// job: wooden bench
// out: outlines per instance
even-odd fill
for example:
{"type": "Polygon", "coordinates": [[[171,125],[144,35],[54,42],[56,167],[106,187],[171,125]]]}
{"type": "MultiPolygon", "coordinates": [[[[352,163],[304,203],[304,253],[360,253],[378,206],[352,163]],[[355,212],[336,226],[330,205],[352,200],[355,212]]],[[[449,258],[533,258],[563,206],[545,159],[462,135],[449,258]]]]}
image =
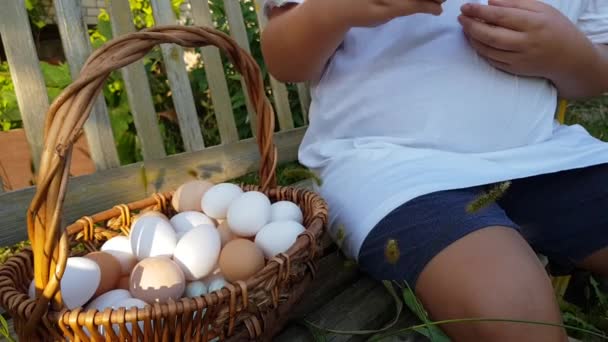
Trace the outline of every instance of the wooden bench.
{"type": "MultiPolygon", "coordinates": [[[[98,100],[84,129],[92,160],[96,168],[96,173],[71,178],[64,212],[65,222],[72,222],[82,216],[145,197],[152,193],[170,190],[193,178],[192,171],[200,177],[218,182],[234,178],[255,170],[260,162],[254,139],[239,140],[221,58],[217,48],[202,48],[202,55],[222,144],[211,147],[204,146],[181,48],[164,44],[162,51],[186,153],[168,156],[164,148],[143,64],[137,62],[121,70],[131,110],[142,148],[143,162],[120,166],[107,108],[102,96],[98,100]]],[[[395,312],[393,299],[381,284],[364,276],[353,266],[349,266],[327,239],[325,254],[321,261],[319,272],[306,297],[293,313],[293,320],[275,340],[280,341],[313,341],[311,333],[299,322],[306,318],[330,329],[342,330],[375,329],[383,326],[394,318],[395,312]]],[[[0,34],[8,61],[25,130],[35,168],[42,150],[44,116],[49,104],[32,34],[23,0],[0,1],[0,34]]],[[[92,49],[84,23],[79,0],[54,0],[57,23],[72,76],[76,76],[92,49]]],[[[286,85],[271,78],[270,82],[279,128],[274,137],[278,150],[279,162],[296,161],[298,147],[307,126],[295,128],[286,85]]],[[[10,246],[27,239],[25,219],[26,210],[34,193],[33,187],[3,193],[0,185],[0,246],[10,246]]],[[[232,37],[243,49],[250,50],[239,0],[224,0],[224,8],[232,37]]],[[[114,36],[134,31],[128,0],[111,0],[108,8],[114,36]]],[[[212,26],[208,0],[189,0],[194,24],[212,26]]],[[[169,0],[151,0],[156,24],[171,24],[175,22],[169,0]]],[[[305,120],[310,100],[307,87],[301,83],[297,89],[305,120]]],[[[363,341],[370,336],[331,335],[329,341],[363,341]]],[[[403,315],[401,323],[406,324],[415,320],[409,315],[403,315]]],[[[261,28],[266,24],[259,12],[257,18],[261,28]]],[[[249,109],[250,123],[255,124],[255,114],[249,109]]],[[[297,186],[310,186],[309,182],[297,186]]]]}

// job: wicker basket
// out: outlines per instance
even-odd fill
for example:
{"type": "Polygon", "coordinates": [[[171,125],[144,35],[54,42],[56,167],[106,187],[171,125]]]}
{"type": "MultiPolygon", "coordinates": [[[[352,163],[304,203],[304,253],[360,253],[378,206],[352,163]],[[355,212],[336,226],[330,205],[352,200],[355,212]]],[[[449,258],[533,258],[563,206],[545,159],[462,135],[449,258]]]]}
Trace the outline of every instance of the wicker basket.
{"type": "Polygon", "coordinates": [[[10,258],[0,269],[0,304],[11,314],[20,341],[78,340],[111,341],[137,340],[172,341],[208,341],[216,337],[240,340],[268,340],[282,327],[289,311],[303,295],[315,269],[320,241],[327,219],[326,203],[312,191],[275,186],[276,148],[273,143],[274,113],[265,95],[262,77],[257,63],[228,36],[216,30],[202,27],[164,26],[122,36],[107,43],[90,56],[77,79],[53,102],[47,114],[45,129],[45,148],[42,156],[35,195],[28,210],[27,220],[28,234],[32,247],[10,258]],[[66,228],[62,228],[62,207],[66,193],[72,148],[106,79],[111,72],[140,59],[156,45],[163,43],[174,43],[185,47],[216,46],[227,55],[246,81],[248,94],[258,119],[256,138],[261,155],[260,186],[242,186],[244,190],[261,190],[272,200],[292,200],[303,210],[306,230],[288,251],[268,261],[263,269],[245,282],[238,282],[204,296],[148,306],[142,309],[106,309],[102,312],[80,309],[68,310],[62,306],[59,285],[68,257],[97,250],[104,241],[119,234],[127,234],[132,217],[144,210],[160,210],[169,216],[175,214],[169,204],[172,193],[156,194],[152,197],[128,204],[121,204],[103,212],[84,217],[66,228]],[[35,278],[37,299],[30,299],[27,294],[29,284],[35,278]],[[119,331],[117,336],[112,327],[117,327],[119,331]],[[128,332],[127,324],[133,328],[128,332]]]}

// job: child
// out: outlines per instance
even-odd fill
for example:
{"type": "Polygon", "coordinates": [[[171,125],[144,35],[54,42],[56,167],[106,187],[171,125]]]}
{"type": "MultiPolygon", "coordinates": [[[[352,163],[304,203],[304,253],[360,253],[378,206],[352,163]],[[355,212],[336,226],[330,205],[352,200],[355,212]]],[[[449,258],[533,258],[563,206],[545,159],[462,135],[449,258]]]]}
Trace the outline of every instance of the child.
{"type": "MultiPolygon", "coordinates": [[[[559,125],[554,118],[558,98],[575,99],[596,96],[608,91],[608,11],[607,0],[491,0],[485,3],[449,0],[266,0],[264,9],[270,20],[262,36],[262,49],[271,74],[283,81],[311,81],[313,98],[309,126],[299,152],[300,162],[318,172],[323,182],[320,192],[330,206],[330,232],[347,254],[375,279],[405,280],[413,287],[434,320],[488,317],[562,323],[550,281],[533,248],[567,271],[576,266],[608,276],[608,145],[590,136],[582,127],[559,125]],[[512,180],[502,199],[478,211],[470,212],[465,208],[494,184],[512,180]]],[[[454,341],[568,341],[563,328],[509,323],[459,323],[442,327],[454,341]]]]}

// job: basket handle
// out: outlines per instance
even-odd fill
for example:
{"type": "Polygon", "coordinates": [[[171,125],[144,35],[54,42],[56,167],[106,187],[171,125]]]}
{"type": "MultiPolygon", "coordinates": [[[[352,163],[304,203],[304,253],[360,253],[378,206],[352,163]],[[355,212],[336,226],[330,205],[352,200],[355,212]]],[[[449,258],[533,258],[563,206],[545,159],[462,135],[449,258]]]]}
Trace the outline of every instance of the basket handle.
{"type": "Polygon", "coordinates": [[[256,139],[261,156],[260,175],[261,185],[263,190],[276,186],[275,172],[277,159],[277,151],[273,142],[274,122],[274,112],[265,94],[263,80],[259,67],[253,58],[227,35],[217,30],[204,27],[171,25],[173,26],[160,26],[120,36],[108,42],[96,51],[88,58],[77,79],[72,83],[54,100],[48,111],[45,124],[44,137],[45,142],[38,175],[36,192],[28,210],[27,220],[28,232],[34,255],[34,277],[38,299],[32,313],[29,326],[34,327],[48,308],[48,304],[52,301],[54,309],[60,309],[61,301],[59,282],[63,275],[69,251],[67,240],[67,234],[62,226],[62,208],[66,193],[73,145],[80,134],[96,98],[100,93],[107,78],[112,72],[142,58],[157,44],[172,43],[185,47],[215,46],[224,52],[244,78],[251,103],[257,114],[258,133],[256,139]]]}

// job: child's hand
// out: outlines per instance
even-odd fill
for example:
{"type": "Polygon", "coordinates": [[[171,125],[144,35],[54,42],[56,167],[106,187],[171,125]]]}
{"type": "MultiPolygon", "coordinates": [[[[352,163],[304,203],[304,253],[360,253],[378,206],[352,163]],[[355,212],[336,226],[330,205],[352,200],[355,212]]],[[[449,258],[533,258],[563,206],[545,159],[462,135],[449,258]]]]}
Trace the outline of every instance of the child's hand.
{"type": "Polygon", "coordinates": [[[594,48],[593,44],[577,28],[571,21],[555,8],[540,1],[534,0],[489,0],[489,5],[467,4],[461,7],[462,14],[459,19],[465,33],[473,48],[493,65],[501,70],[518,75],[542,77],[551,79],[556,75],[573,69],[571,64],[586,58],[594,48]]]}
{"type": "Polygon", "coordinates": [[[441,4],[446,0],[345,0],[342,8],[344,17],[350,27],[371,27],[380,25],[398,17],[406,16],[418,13],[424,13],[438,15],[442,13],[442,9],[441,4]]]}

